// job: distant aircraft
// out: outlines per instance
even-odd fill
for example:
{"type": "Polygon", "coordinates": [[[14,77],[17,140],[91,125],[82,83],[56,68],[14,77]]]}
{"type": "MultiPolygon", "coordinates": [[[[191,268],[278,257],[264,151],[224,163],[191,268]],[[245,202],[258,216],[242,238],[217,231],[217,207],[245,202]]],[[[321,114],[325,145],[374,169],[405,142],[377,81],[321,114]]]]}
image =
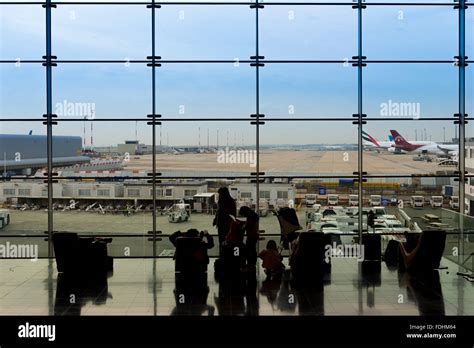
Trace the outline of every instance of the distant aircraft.
{"type": "Polygon", "coordinates": [[[393,141],[393,137],[389,134],[389,141],[378,141],[365,131],[362,131],[362,138],[367,142],[363,145],[369,146],[367,147],[373,148],[377,150],[389,150],[395,146],[395,145],[393,141]]]}
{"type": "Polygon", "coordinates": [[[431,154],[440,156],[444,156],[457,157],[459,153],[459,149],[458,145],[451,145],[439,144],[435,142],[429,141],[408,141],[395,130],[390,130],[395,142],[395,150],[403,153],[424,154],[431,154]]]}

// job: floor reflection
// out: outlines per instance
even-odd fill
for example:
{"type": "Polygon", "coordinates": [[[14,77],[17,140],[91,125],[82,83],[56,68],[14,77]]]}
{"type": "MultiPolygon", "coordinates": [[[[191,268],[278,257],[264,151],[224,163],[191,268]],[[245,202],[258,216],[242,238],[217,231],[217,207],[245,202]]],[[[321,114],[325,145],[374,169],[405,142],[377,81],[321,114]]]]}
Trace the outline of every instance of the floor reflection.
{"type": "Polygon", "coordinates": [[[440,279],[439,271],[435,270],[414,274],[404,271],[399,271],[399,283],[401,287],[405,287],[407,290],[408,300],[412,301],[418,306],[419,314],[422,315],[445,315],[445,306],[440,279]]]}
{"type": "Polygon", "coordinates": [[[340,259],[333,261],[331,273],[327,273],[323,279],[311,276],[296,278],[287,270],[280,277],[267,278],[262,269],[252,272],[242,272],[235,276],[216,280],[211,265],[206,277],[194,279],[176,277],[173,263],[166,260],[158,260],[156,269],[160,271],[154,276],[154,266],[147,260],[119,260],[113,277],[97,277],[79,278],[51,271],[47,261],[40,260],[36,263],[5,260],[0,274],[5,285],[0,286],[0,305],[2,314],[27,315],[150,315],[166,316],[173,315],[223,315],[256,316],[279,315],[448,315],[474,313],[474,292],[470,291],[471,285],[451,271],[459,269],[449,261],[444,261],[449,271],[426,272],[419,274],[389,270],[384,263],[360,264],[352,260],[340,259]],[[50,280],[45,287],[45,278],[50,280]]]}
{"type": "Polygon", "coordinates": [[[59,273],[57,279],[57,284],[55,301],[54,306],[54,315],[71,315],[69,316],[81,315],[81,310],[83,306],[90,302],[94,305],[100,306],[106,304],[107,300],[112,298],[111,294],[108,290],[108,278],[110,274],[103,273],[94,275],[79,275],[75,274],[59,273]]]}
{"type": "Polygon", "coordinates": [[[215,307],[207,304],[209,292],[209,288],[207,282],[207,273],[188,276],[177,274],[175,280],[175,285],[174,294],[176,306],[172,311],[170,315],[177,316],[181,315],[196,316],[208,315],[210,316],[214,315],[215,307]]]}
{"type": "MultiPolygon", "coordinates": [[[[249,291],[256,291],[256,287],[248,288],[248,277],[254,278],[246,273],[241,273],[237,274],[232,274],[224,277],[220,276],[215,280],[218,284],[218,294],[214,296],[214,301],[219,315],[227,316],[245,315],[257,311],[258,314],[258,302],[253,304],[257,308],[253,308],[251,303],[245,300],[249,298],[249,291]]],[[[254,299],[256,295],[250,295],[250,297],[254,299]]]]}
{"type": "Polygon", "coordinates": [[[260,294],[265,296],[273,311],[279,311],[283,314],[316,315],[324,315],[325,311],[324,286],[330,284],[330,273],[328,273],[321,279],[308,277],[306,278],[293,278],[291,271],[285,271],[282,275],[271,278],[267,277],[262,283],[260,290],[260,294]]]}

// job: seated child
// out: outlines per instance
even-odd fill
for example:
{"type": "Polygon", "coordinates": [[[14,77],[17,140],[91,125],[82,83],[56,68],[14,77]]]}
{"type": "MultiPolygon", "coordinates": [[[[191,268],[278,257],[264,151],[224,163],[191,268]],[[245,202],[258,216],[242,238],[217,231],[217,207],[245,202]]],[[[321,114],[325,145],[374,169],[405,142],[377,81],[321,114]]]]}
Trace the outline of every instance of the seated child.
{"type": "Polygon", "coordinates": [[[276,242],[273,240],[269,240],[267,244],[266,249],[260,252],[259,256],[262,260],[262,265],[265,270],[265,273],[269,276],[278,274],[282,273],[285,267],[282,262],[283,258],[278,251],[276,242]]]}

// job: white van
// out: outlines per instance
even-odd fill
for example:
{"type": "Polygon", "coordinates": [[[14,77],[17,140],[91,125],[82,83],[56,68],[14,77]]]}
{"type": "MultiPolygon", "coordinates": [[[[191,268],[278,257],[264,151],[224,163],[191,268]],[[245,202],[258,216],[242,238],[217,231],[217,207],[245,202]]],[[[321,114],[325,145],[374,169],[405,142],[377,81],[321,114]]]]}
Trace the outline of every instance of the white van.
{"type": "Polygon", "coordinates": [[[358,206],[358,195],[351,194],[350,196],[349,194],[349,206],[358,206]]]}
{"type": "Polygon", "coordinates": [[[441,196],[432,196],[430,200],[430,204],[432,208],[436,208],[444,206],[443,205],[443,197],[441,196]]]}
{"type": "Polygon", "coordinates": [[[411,196],[411,201],[410,199],[411,207],[416,208],[422,208],[424,205],[424,197],[422,196],[411,196]]]}
{"type": "Polygon", "coordinates": [[[450,200],[449,205],[451,209],[459,209],[459,197],[457,196],[452,196],[450,200]]]}
{"type": "Polygon", "coordinates": [[[329,194],[327,197],[327,201],[328,205],[338,205],[339,201],[339,196],[336,194],[329,194]]]}
{"type": "Polygon", "coordinates": [[[381,195],[370,195],[370,206],[381,206],[381,203],[382,199],[381,195]]]}
{"type": "Polygon", "coordinates": [[[317,195],[315,194],[306,194],[305,197],[306,206],[308,207],[312,207],[315,203],[316,204],[317,199],[317,195]]]}

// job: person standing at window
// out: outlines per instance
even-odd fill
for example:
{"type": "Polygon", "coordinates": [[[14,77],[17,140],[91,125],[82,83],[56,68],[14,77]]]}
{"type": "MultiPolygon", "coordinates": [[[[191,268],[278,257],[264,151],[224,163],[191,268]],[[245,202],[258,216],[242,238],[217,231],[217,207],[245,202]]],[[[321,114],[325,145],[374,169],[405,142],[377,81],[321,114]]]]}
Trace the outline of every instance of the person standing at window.
{"type": "Polygon", "coordinates": [[[225,240],[230,228],[231,219],[231,215],[235,217],[236,215],[236,204],[235,200],[231,196],[227,187],[221,187],[218,191],[217,209],[215,217],[213,222],[213,226],[216,226],[218,230],[219,244],[219,251],[220,257],[222,250],[222,245],[225,240]]]}
{"type": "Polygon", "coordinates": [[[245,225],[246,237],[246,242],[245,244],[246,248],[247,266],[249,270],[256,270],[257,254],[257,245],[259,238],[259,215],[253,210],[246,206],[242,206],[239,211],[239,214],[246,217],[245,225]]]}

